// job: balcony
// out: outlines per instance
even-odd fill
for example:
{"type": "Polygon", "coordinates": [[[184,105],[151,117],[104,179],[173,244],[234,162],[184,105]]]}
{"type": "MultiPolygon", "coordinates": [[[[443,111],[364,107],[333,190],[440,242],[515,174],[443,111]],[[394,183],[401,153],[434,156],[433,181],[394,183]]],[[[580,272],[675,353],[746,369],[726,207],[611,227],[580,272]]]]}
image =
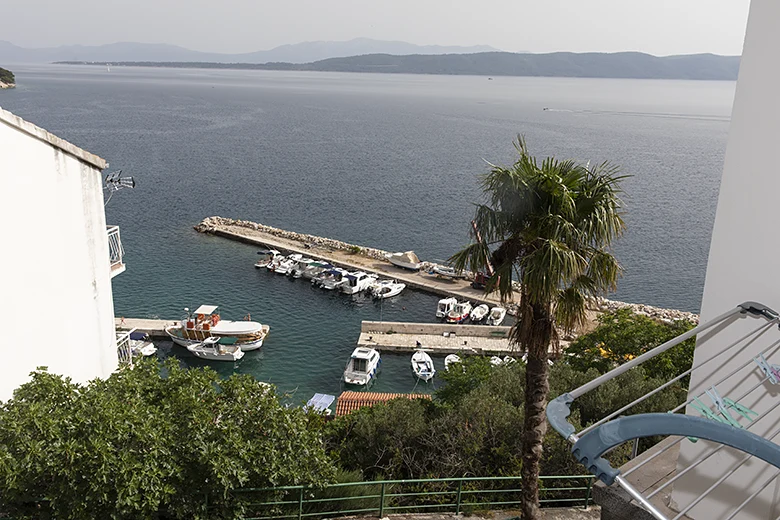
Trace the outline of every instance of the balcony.
{"type": "Polygon", "coordinates": [[[120,231],[118,226],[107,226],[107,230],[109,246],[110,269],[111,277],[112,278],[126,270],[126,266],[123,260],[124,252],[121,240],[120,231]]]}

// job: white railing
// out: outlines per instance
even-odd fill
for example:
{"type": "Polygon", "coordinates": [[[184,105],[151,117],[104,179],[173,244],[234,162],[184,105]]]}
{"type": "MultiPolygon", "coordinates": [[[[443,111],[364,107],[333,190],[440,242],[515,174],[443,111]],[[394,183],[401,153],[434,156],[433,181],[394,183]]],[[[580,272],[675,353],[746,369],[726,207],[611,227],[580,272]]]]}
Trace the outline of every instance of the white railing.
{"type": "Polygon", "coordinates": [[[133,360],[130,334],[134,329],[126,332],[117,332],[117,353],[120,367],[125,366],[133,367],[133,360]]]}
{"type": "Polygon", "coordinates": [[[109,249],[109,255],[111,276],[112,278],[124,271],[126,267],[123,260],[124,254],[124,250],[122,244],[119,227],[117,226],[107,226],[109,249]]]}

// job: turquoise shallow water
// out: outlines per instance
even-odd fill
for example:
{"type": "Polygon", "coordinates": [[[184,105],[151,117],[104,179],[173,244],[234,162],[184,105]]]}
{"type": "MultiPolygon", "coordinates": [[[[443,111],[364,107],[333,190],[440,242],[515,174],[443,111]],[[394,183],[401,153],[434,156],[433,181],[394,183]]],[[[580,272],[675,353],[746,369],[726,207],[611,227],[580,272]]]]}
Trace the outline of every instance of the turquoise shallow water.
{"type": "MultiPolygon", "coordinates": [[[[218,303],[225,318],[253,317],[271,326],[271,334],[261,352],[250,353],[236,366],[214,364],[221,373],[246,372],[294,394],[293,400],[306,400],[315,392],[338,393],[342,371],[358,335],[361,320],[432,321],[436,297],[409,290],[381,306],[364,298],[324,293],[304,283],[253,269],[255,248],[196,233],[191,227],[206,216],[215,215],[252,220],[282,228],[390,250],[415,249],[424,260],[442,260],[467,243],[468,224],[478,197],[478,174],[487,171],[486,161],[506,164],[513,159],[512,137],[524,133],[533,152],[593,161],[612,160],[633,176],[624,181],[627,231],[614,250],[626,269],[614,299],[698,311],[735,83],[551,78],[498,78],[466,77],[119,68],[15,66],[19,88],[0,93],[1,106],[100,156],[137,179],[137,189],[117,193],[107,207],[107,222],[120,225],[129,270],[113,280],[115,307],[118,316],[178,318],[184,307],[218,303]]],[[[407,356],[386,356],[375,390],[411,391],[415,386],[407,356]]],[[[191,365],[198,363],[176,347],[162,347],[191,365]]]]}

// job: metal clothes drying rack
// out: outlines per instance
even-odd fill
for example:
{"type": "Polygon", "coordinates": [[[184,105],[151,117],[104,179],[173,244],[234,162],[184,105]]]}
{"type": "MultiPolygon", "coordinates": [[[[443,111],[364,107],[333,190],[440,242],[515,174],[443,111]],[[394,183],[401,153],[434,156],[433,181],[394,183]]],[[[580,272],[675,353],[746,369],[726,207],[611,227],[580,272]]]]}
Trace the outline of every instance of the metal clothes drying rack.
{"type": "Polygon", "coordinates": [[[780,474],[780,446],[771,441],[780,434],[780,428],[763,438],[748,430],[780,405],[780,399],[760,414],[738,404],[751,393],[764,387],[767,382],[774,384],[780,383],[780,369],[766,360],[780,349],[780,341],[774,340],[756,356],[752,356],[716,381],[707,383],[708,390],[663,413],[643,413],[627,415],[632,408],[684,378],[703,366],[728,353],[731,360],[737,357],[749,342],[754,342],[771,328],[780,324],[780,315],[769,307],[755,302],[746,302],[639,356],[582,386],[551,401],[547,408],[548,420],[555,430],[572,444],[572,453],[587,469],[608,486],[616,484],[658,520],[670,520],[649,500],[726,446],[742,451],[746,456],[738,461],[702,493],[683,507],[672,520],[680,519],[753,457],[779,468],[728,515],[727,520],[734,518],[780,474]],[[697,364],[625,406],[577,432],[568,419],[572,404],[576,399],[654,357],[705,331],[717,334],[729,326],[728,320],[741,315],[762,319],[758,326],[704,361],[697,364]],[[698,457],[658,488],[644,496],[625,477],[681,442],[687,438],[694,442],[701,438],[719,444],[698,457]],[[652,436],[674,436],[678,437],[621,475],[602,455],[626,442],[652,436]],[[716,387],[731,380],[744,382],[752,371],[758,371],[758,382],[734,400],[719,396],[716,387]],[[705,417],[685,415],[684,410],[688,405],[705,417]]]}

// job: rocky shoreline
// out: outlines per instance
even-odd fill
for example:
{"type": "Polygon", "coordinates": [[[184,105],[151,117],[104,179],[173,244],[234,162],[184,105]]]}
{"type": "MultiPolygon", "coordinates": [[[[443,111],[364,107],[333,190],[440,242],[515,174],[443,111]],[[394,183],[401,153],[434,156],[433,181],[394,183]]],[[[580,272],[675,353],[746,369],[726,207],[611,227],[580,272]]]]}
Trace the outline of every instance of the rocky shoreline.
{"type": "MultiPolygon", "coordinates": [[[[348,243],[332,239],[285,230],[250,221],[233,219],[216,216],[211,216],[204,219],[193,228],[197,231],[203,233],[213,233],[222,227],[242,227],[284,239],[298,242],[309,246],[342,251],[364,256],[372,259],[384,261],[388,251],[348,243]]],[[[675,321],[686,320],[698,324],[699,316],[693,313],[672,309],[667,309],[641,304],[629,303],[599,298],[593,310],[601,312],[607,312],[625,308],[631,309],[633,313],[670,323],[675,321]]],[[[423,270],[439,265],[431,262],[423,262],[423,270]]],[[[467,279],[473,279],[473,273],[467,273],[467,279]]]]}
{"type": "Polygon", "coordinates": [[[11,89],[16,87],[16,84],[14,83],[5,83],[1,81],[0,82],[0,89],[11,89]]]}

